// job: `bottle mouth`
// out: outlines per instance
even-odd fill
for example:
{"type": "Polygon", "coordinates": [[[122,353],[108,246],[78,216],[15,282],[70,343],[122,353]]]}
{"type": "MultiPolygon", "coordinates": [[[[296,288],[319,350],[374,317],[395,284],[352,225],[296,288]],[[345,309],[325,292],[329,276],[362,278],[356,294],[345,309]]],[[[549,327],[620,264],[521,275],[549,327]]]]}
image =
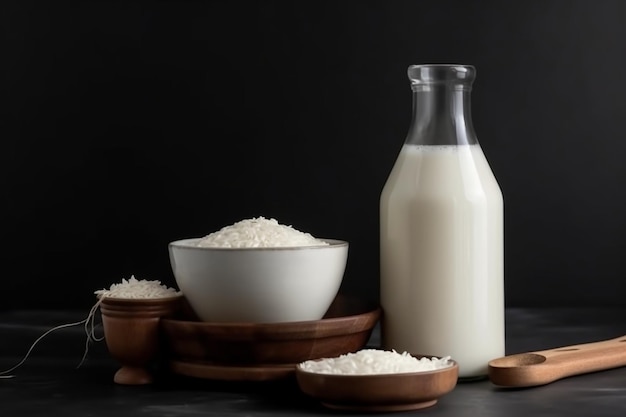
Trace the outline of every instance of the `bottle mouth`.
{"type": "Polygon", "coordinates": [[[412,65],[408,67],[407,74],[413,90],[419,89],[423,86],[438,84],[446,84],[457,88],[470,89],[473,82],[476,76],[476,72],[475,67],[470,65],[450,64],[426,64],[424,65],[412,65]]]}

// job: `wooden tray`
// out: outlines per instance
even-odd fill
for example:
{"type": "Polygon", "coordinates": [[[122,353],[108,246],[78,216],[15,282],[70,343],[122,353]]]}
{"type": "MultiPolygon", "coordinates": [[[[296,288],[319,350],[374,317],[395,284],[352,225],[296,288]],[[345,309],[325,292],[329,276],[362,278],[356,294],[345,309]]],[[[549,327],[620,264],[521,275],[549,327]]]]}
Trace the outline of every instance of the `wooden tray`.
{"type": "Polygon", "coordinates": [[[367,344],[373,329],[380,317],[381,309],[377,304],[339,295],[322,320],[265,324],[253,323],[209,323],[183,317],[178,319],[161,319],[161,325],[171,369],[175,373],[193,377],[222,380],[252,381],[282,379],[293,375],[297,364],[305,360],[336,356],[361,349],[367,344]]]}

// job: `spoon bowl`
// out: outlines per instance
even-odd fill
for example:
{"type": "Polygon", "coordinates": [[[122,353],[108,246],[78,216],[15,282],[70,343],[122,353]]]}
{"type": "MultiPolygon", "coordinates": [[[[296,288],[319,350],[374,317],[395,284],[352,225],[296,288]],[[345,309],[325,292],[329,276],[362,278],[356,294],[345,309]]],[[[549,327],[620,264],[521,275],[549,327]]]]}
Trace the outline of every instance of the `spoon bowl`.
{"type": "Polygon", "coordinates": [[[545,362],[547,358],[543,355],[538,354],[534,353],[521,353],[523,354],[518,354],[506,356],[498,359],[492,360],[489,365],[496,368],[511,367],[516,367],[523,366],[536,365],[545,362]]]}

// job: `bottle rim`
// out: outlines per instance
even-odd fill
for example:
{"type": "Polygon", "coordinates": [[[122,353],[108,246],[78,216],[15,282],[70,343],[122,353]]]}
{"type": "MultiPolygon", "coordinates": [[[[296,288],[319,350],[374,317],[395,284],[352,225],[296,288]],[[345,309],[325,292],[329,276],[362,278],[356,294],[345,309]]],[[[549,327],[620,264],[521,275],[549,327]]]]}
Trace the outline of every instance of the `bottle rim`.
{"type": "Polygon", "coordinates": [[[421,64],[419,65],[412,65],[408,67],[407,74],[413,88],[426,85],[441,84],[448,84],[456,86],[462,86],[470,88],[476,76],[476,70],[474,66],[461,64],[421,64]]]}

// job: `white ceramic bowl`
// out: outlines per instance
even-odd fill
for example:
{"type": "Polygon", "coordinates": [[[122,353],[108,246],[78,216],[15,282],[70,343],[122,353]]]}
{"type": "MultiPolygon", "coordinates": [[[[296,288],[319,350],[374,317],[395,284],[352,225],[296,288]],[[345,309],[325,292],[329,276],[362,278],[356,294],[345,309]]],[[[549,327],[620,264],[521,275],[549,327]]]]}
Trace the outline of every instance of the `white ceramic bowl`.
{"type": "Polygon", "coordinates": [[[344,241],[327,239],[328,246],[263,248],[210,248],[197,246],[198,238],[174,241],[169,244],[170,261],[177,284],[192,308],[201,320],[212,322],[241,322],[268,323],[318,320],[322,318],[337,294],[343,278],[348,254],[348,243],[344,241]]]}

